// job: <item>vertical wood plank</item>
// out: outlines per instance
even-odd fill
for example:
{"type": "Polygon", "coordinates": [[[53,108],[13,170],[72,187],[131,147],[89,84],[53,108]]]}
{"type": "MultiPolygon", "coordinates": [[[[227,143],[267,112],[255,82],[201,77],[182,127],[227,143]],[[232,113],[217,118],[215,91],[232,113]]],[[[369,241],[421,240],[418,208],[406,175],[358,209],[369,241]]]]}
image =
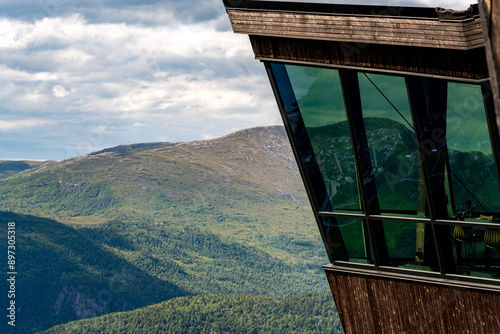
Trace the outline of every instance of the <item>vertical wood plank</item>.
{"type": "Polygon", "coordinates": [[[469,289],[463,289],[384,278],[342,273],[333,273],[327,269],[326,273],[337,307],[346,334],[353,333],[374,334],[387,333],[394,334],[415,333],[430,334],[453,333],[496,333],[500,327],[500,294],[469,289]]]}

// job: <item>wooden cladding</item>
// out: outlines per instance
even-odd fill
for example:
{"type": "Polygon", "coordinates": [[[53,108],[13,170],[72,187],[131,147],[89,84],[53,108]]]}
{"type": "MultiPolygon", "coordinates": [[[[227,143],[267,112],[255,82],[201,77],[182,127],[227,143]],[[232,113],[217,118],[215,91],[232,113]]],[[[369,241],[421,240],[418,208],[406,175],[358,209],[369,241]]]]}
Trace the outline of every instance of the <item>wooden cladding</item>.
{"type": "Polygon", "coordinates": [[[497,115],[497,123],[500,127],[500,6],[498,1],[490,0],[479,0],[479,6],[482,18],[485,23],[483,29],[485,37],[486,35],[485,46],[488,66],[490,73],[491,88],[493,94],[493,98],[497,115]]]}
{"type": "Polygon", "coordinates": [[[488,69],[485,61],[486,57],[484,47],[471,50],[452,50],[383,45],[324,41],[261,36],[249,36],[255,56],[259,59],[291,61],[339,66],[348,66],[413,73],[471,79],[482,79],[488,77],[488,69]]]}
{"type": "Polygon", "coordinates": [[[424,334],[443,333],[497,333],[500,327],[500,294],[470,289],[453,288],[434,284],[422,283],[377,277],[365,276],[357,274],[334,272],[326,269],[328,279],[344,329],[345,334],[358,333],[368,334],[391,333],[420,333],[424,334]]]}
{"type": "Polygon", "coordinates": [[[405,46],[439,48],[459,50],[468,50],[484,46],[484,38],[479,17],[463,20],[448,20],[444,21],[427,18],[389,17],[375,16],[335,15],[270,11],[261,11],[234,9],[228,9],[228,14],[235,33],[242,33],[252,35],[321,40],[343,42],[380,44],[405,46]]]}

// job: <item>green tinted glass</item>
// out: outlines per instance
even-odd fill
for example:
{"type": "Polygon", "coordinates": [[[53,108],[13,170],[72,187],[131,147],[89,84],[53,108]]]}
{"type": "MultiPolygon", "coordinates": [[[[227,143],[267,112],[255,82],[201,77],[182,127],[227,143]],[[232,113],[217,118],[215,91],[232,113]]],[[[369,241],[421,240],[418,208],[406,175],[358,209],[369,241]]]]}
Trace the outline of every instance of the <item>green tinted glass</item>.
{"type": "Polygon", "coordinates": [[[338,71],[331,69],[286,65],[287,70],[303,121],[327,191],[333,210],[360,210],[361,206],[358,191],[358,187],[352,147],[338,71]]]}
{"type": "Polygon", "coordinates": [[[363,117],[377,190],[379,206],[381,211],[386,213],[395,212],[415,215],[419,211],[421,216],[425,214],[425,203],[424,186],[419,187],[419,161],[417,148],[404,78],[393,76],[358,73],[363,117]],[[420,202],[421,210],[418,210],[419,189],[421,194],[420,202]]]}
{"type": "Polygon", "coordinates": [[[450,215],[454,215],[461,219],[476,216],[480,213],[488,214],[494,212],[500,212],[500,194],[497,182],[494,163],[481,87],[476,85],[448,83],[448,92],[447,120],[446,137],[449,157],[448,180],[452,186],[452,206],[450,215]]]}
{"type": "Polygon", "coordinates": [[[453,241],[453,251],[456,267],[456,273],[460,275],[488,278],[500,278],[500,230],[476,226],[464,226],[456,225],[449,228],[450,234],[453,241]]]}
{"type": "Polygon", "coordinates": [[[367,232],[361,219],[353,218],[345,218],[335,217],[337,218],[322,217],[323,222],[322,227],[327,240],[327,245],[337,261],[346,261],[359,263],[372,264],[373,261],[369,244],[368,232],[367,232]]]}
{"type": "Polygon", "coordinates": [[[408,269],[431,271],[439,271],[435,249],[435,245],[431,226],[423,223],[418,223],[391,221],[384,221],[383,226],[387,247],[389,257],[388,264],[390,266],[408,269]]]}

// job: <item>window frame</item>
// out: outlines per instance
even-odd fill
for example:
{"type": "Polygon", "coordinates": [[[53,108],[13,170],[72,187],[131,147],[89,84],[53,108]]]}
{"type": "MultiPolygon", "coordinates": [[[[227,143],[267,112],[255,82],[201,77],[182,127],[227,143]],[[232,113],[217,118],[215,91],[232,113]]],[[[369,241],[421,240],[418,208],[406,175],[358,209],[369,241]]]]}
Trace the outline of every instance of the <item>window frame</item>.
{"type": "MultiPolygon", "coordinates": [[[[495,223],[462,221],[449,219],[436,212],[437,200],[432,198],[430,182],[427,173],[428,163],[422,155],[418,127],[418,107],[412,92],[412,85],[423,80],[452,82],[479,85],[482,92],[488,130],[492,148],[497,180],[500,188],[500,137],[491,94],[489,94],[489,79],[479,80],[432,76],[423,74],[331,65],[323,65],[293,61],[274,60],[261,60],[265,66],[292,149],[323,241],[331,264],[324,268],[329,268],[366,271],[372,274],[379,272],[389,274],[414,276],[425,281],[437,279],[448,281],[451,286],[456,280],[477,285],[486,284],[500,290],[500,279],[458,275],[449,263],[450,251],[443,251],[445,242],[441,231],[451,225],[468,226],[500,229],[500,224],[495,223]],[[286,108],[271,64],[304,66],[338,70],[340,78],[351,138],[362,205],[362,213],[356,213],[322,210],[315,200],[315,191],[312,187],[310,176],[302,159],[300,146],[294,134],[293,127],[288,117],[286,108]],[[360,152],[363,148],[363,142],[359,142],[364,126],[358,119],[362,116],[358,77],[358,73],[369,73],[401,77],[405,79],[419,157],[419,166],[422,170],[427,198],[429,217],[409,217],[402,215],[385,215],[366,199],[376,190],[375,182],[362,182],[364,174],[370,176],[369,163],[361,161],[360,152]],[[392,267],[387,265],[387,245],[380,250],[380,245],[386,242],[381,225],[383,220],[414,223],[424,223],[432,228],[439,268],[439,272],[425,271],[392,267]],[[336,260],[335,252],[329,246],[322,225],[323,219],[331,219],[336,222],[336,218],[360,218],[368,233],[368,242],[374,262],[373,264],[366,264],[336,260]]],[[[293,91],[290,83],[290,91],[293,91]]]]}

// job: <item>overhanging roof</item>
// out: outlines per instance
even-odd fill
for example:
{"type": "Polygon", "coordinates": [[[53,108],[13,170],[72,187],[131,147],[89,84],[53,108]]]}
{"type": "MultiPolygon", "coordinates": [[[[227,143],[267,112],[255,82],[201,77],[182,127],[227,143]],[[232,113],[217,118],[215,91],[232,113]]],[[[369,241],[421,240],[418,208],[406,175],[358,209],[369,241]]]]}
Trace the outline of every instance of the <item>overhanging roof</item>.
{"type": "Polygon", "coordinates": [[[346,42],[425,47],[466,50],[485,46],[477,6],[472,6],[466,11],[457,12],[438,8],[403,7],[354,5],[319,4],[288,2],[260,1],[226,1],[226,7],[234,32],[252,35],[281,37],[346,42]]]}
{"type": "Polygon", "coordinates": [[[234,31],[235,32],[249,35],[253,50],[256,58],[262,60],[294,62],[325,66],[363,68],[367,70],[386,71],[478,81],[489,78],[485,52],[485,41],[478,6],[474,4],[466,11],[456,11],[439,8],[348,5],[271,1],[223,0],[234,31]]]}

